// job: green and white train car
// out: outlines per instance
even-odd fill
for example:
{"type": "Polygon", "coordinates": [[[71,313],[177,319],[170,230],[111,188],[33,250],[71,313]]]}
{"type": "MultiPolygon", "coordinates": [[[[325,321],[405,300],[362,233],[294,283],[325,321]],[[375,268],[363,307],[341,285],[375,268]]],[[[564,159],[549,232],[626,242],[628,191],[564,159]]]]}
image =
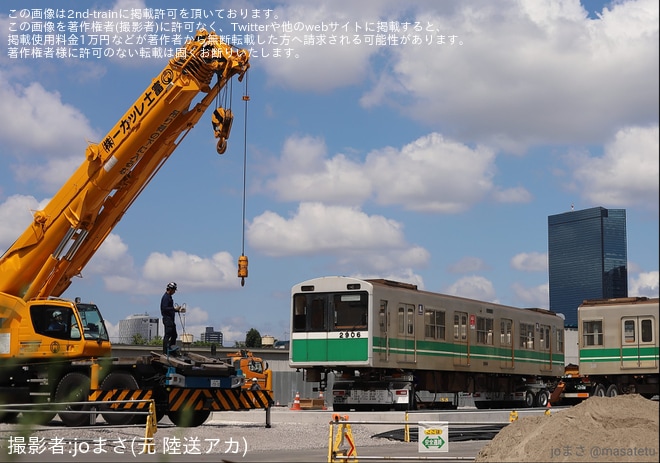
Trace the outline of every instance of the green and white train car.
{"type": "MultiPolygon", "coordinates": [[[[659,375],[659,348],[658,341],[660,337],[659,318],[659,299],[639,298],[588,300],[583,302],[578,309],[579,361],[579,370],[581,383],[588,386],[589,395],[604,396],[613,396],[623,393],[639,393],[649,398],[659,393],[658,381],[659,375]]],[[[565,397],[571,397],[571,392],[566,392],[565,397]]]]}
{"type": "Polygon", "coordinates": [[[398,409],[433,408],[456,405],[458,393],[472,393],[477,407],[516,405],[545,406],[557,380],[564,372],[564,319],[549,311],[541,309],[523,309],[420,290],[414,285],[386,280],[370,280],[333,276],[313,279],[297,284],[292,288],[290,366],[304,371],[305,381],[318,383],[322,391],[327,387],[329,374],[334,374],[332,397],[334,410],[398,409]]]}

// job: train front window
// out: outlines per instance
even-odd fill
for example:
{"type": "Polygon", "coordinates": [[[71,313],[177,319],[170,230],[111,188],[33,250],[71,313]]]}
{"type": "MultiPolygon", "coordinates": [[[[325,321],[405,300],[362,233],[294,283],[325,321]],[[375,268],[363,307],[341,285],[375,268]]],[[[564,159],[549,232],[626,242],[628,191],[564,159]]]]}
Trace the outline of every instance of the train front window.
{"type": "Polygon", "coordinates": [[[366,292],[353,292],[349,293],[317,293],[295,294],[293,298],[293,321],[292,328],[294,332],[321,332],[334,331],[363,330],[367,328],[368,310],[368,296],[366,292]]]}
{"type": "Polygon", "coordinates": [[[367,329],[367,294],[363,292],[361,293],[337,294],[332,297],[332,301],[334,308],[334,330],[346,330],[367,329]]]}

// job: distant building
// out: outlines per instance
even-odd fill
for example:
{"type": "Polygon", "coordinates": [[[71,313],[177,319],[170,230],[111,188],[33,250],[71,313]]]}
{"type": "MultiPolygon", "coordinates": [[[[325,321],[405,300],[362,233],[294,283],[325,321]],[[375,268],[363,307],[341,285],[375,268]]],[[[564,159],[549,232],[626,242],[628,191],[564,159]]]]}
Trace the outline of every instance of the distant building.
{"type": "Polygon", "coordinates": [[[548,217],[549,309],[555,312],[564,314],[566,327],[577,327],[577,309],[584,299],[594,299],[628,297],[626,214],[625,209],[606,209],[602,206],[578,211],[572,211],[548,217]]]}
{"type": "Polygon", "coordinates": [[[146,342],[148,342],[159,336],[159,318],[151,316],[146,313],[142,315],[138,314],[129,316],[127,319],[120,320],[118,328],[119,334],[119,343],[126,344],[133,344],[136,335],[140,335],[146,342]]]}
{"type": "Polygon", "coordinates": [[[201,334],[201,341],[204,342],[217,344],[219,347],[223,347],[223,333],[219,331],[215,331],[213,327],[206,327],[205,332],[201,334]]]}

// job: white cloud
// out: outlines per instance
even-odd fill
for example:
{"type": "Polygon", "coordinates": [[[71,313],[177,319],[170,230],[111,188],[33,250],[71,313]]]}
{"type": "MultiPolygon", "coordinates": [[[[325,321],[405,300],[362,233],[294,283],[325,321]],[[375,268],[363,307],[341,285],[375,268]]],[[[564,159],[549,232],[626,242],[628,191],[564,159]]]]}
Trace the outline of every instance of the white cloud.
{"type": "Polygon", "coordinates": [[[573,165],[573,180],[585,200],[594,204],[601,204],[613,207],[637,206],[658,213],[659,178],[660,174],[658,155],[660,148],[658,125],[654,127],[630,127],[617,132],[613,141],[605,146],[604,153],[601,157],[593,157],[586,155],[573,155],[568,162],[573,165]]]}
{"type": "Polygon", "coordinates": [[[6,199],[6,201],[0,204],[0,249],[6,250],[27,228],[32,222],[34,212],[44,208],[48,201],[47,199],[40,202],[32,196],[22,195],[12,195],[6,199]]]}
{"type": "Polygon", "coordinates": [[[496,292],[492,282],[485,278],[480,276],[467,276],[458,280],[447,288],[444,292],[448,294],[473,299],[497,303],[496,292]]]}
{"type": "Polygon", "coordinates": [[[645,272],[639,273],[635,278],[631,277],[629,280],[629,289],[628,294],[632,297],[643,296],[652,298],[656,298],[660,297],[660,271],[652,271],[650,272],[645,272]]]}
{"type": "Polygon", "coordinates": [[[388,147],[377,149],[369,153],[363,163],[352,160],[342,154],[328,156],[325,144],[320,138],[297,136],[289,138],[283,147],[282,154],[270,172],[275,178],[265,181],[265,188],[274,192],[280,199],[288,201],[323,201],[330,204],[359,205],[370,199],[379,204],[401,206],[407,210],[438,213],[458,213],[489,196],[499,202],[529,202],[530,194],[522,187],[507,189],[494,185],[495,167],[495,152],[480,146],[472,148],[436,133],[432,133],[414,140],[400,149],[388,147]]]}
{"type": "Polygon", "coordinates": [[[484,147],[470,148],[465,145],[446,138],[436,132],[420,138],[397,150],[391,148],[373,152],[368,155],[364,167],[365,176],[371,177],[375,190],[376,201],[380,204],[391,205],[401,205],[410,210],[429,212],[454,213],[462,211],[482,199],[493,190],[494,163],[495,153],[484,147]]]}
{"type": "Polygon", "coordinates": [[[517,283],[512,285],[513,292],[519,300],[524,304],[520,305],[529,308],[543,308],[547,309],[549,306],[549,285],[546,283],[531,288],[527,288],[517,283]]]}
{"type": "Polygon", "coordinates": [[[351,272],[385,271],[395,267],[407,267],[425,264],[430,256],[426,250],[418,246],[408,244],[405,239],[402,224],[378,215],[369,215],[355,208],[339,206],[327,206],[320,203],[301,203],[296,214],[289,219],[268,211],[254,218],[247,228],[247,237],[251,247],[267,255],[275,257],[316,254],[321,255],[332,255],[339,263],[341,267],[352,268],[351,272]]]}
{"type": "Polygon", "coordinates": [[[534,272],[547,271],[547,253],[530,252],[532,253],[519,253],[512,258],[510,263],[511,267],[519,271],[534,272]]]}
{"type": "Polygon", "coordinates": [[[340,153],[331,158],[327,158],[327,147],[322,139],[309,136],[292,136],[286,140],[282,150],[282,156],[277,161],[274,167],[275,178],[266,182],[266,188],[273,190],[281,201],[315,201],[322,200],[329,203],[335,203],[354,204],[362,202],[370,193],[371,187],[369,180],[363,176],[363,168],[340,153]]]}
{"type": "MultiPolygon", "coordinates": [[[[376,2],[358,2],[345,1],[318,2],[283,1],[280,6],[273,9],[273,16],[289,21],[293,24],[304,24],[309,27],[319,27],[318,31],[304,31],[295,30],[286,32],[292,46],[283,48],[291,48],[295,50],[292,56],[286,55],[286,49],[282,50],[286,58],[269,59],[259,59],[259,64],[270,76],[269,82],[273,85],[300,90],[326,92],[334,89],[357,84],[369,77],[372,57],[383,51],[383,47],[362,45],[351,43],[338,43],[331,45],[330,40],[342,41],[342,36],[350,37],[349,30],[341,29],[345,25],[362,24],[381,17],[390,17],[391,6],[398,3],[391,0],[384,0],[376,2]],[[286,65],[282,65],[282,59],[286,59],[286,65]],[[321,31],[322,26],[329,28],[321,31]]],[[[270,25],[272,20],[265,20],[265,24],[270,25]]]]}
{"type": "Polygon", "coordinates": [[[94,133],[85,116],[77,109],[63,102],[59,93],[47,91],[41,84],[34,82],[25,86],[20,84],[10,85],[1,71],[0,73],[0,137],[3,141],[4,154],[11,153],[18,159],[48,159],[54,156],[64,157],[70,156],[72,152],[78,152],[82,162],[86,145],[85,137],[94,133]]]}
{"type": "Polygon", "coordinates": [[[621,126],[645,124],[658,119],[658,1],[643,0],[618,3],[604,12],[601,19],[589,19],[577,1],[550,2],[516,1],[482,2],[477,9],[472,2],[463,2],[451,14],[434,11],[441,2],[426,2],[416,11],[416,19],[430,22],[447,35],[456,34],[463,45],[436,45],[431,55],[428,47],[392,47],[391,72],[383,72],[372,93],[365,96],[371,105],[393,106],[393,110],[402,110],[420,122],[462,139],[486,143],[520,152],[534,143],[591,143],[601,141],[621,126]]]}
{"type": "Polygon", "coordinates": [[[237,276],[237,265],[231,255],[225,252],[218,252],[210,258],[206,258],[180,251],[173,251],[169,256],[163,253],[155,252],[149,255],[143,267],[143,275],[145,279],[161,287],[169,281],[176,281],[181,291],[191,291],[195,289],[232,289],[240,287],[240,282],[237,276]]]}

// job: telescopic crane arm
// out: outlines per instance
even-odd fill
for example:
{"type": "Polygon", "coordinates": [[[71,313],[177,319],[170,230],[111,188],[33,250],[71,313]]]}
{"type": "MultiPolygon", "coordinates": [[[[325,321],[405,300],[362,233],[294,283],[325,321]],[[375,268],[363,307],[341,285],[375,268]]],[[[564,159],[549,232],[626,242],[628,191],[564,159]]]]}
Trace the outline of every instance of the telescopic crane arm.
{"type": "MultiPolygon", "coordinates": [[[[86,159],[42,211],[35,211],[32,223],[0,259],[0,291],[28,300],[39,297],[60,296],[68,287],[73,277],[79,274],[127,210],[190,130],[235,75],[240,82],[249,68],[249,52],[226,44],[214,33],[201,30],[170,61],[99,144],[88,145],[86,159]],[[193,100],[201,93],[206,94],[193,106],[193,100]]],[[[220,153],[224,152],[232,120],[231,109],[218,107],[214,112],[212,122],[220,153]]]]}

